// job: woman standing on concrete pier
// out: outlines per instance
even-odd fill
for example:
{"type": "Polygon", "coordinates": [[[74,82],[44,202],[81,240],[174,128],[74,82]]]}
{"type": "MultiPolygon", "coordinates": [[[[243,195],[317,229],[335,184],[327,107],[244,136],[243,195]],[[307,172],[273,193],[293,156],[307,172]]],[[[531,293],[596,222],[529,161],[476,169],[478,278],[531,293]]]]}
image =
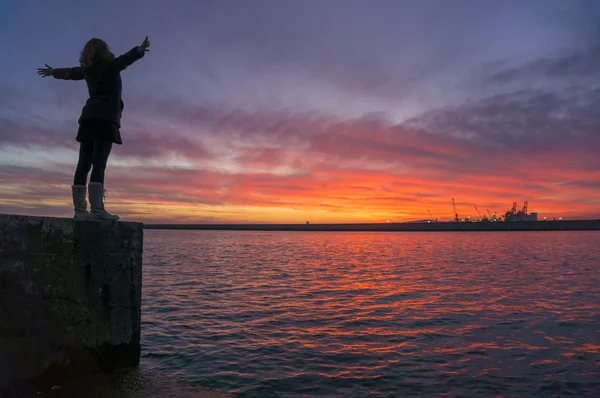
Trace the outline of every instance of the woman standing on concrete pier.
{"type": "Polygon", "coordinates": [[[46,64],[46,68],[38,68],[38,74],[43,77],[52,76],[57,79],[68,80],[85,80],[88,88],[89,96],[79,119],[79,128],[76,140],[80,143],[79,158],[72,187],[72,194],[75,211],[75,219],[95,219],[118,220],[119,216],[108,213],[104,208],[104,177],[106,165],[113,143],[121,145],[120,122],[124,106],[122,99],[122,84],[120,72],[144,56],[149,49],[150,43],[147,36],[141,45],[135,47],[126,53],[116,58],[102,39],[94,38],[87,42],[80,55],[80,66],[69,68],[52,68],[46,64]],[[86,196],[86,183],[89,170],[92,170],[88,187],[89,192],[90,212],[87,211],[86,196]]]}

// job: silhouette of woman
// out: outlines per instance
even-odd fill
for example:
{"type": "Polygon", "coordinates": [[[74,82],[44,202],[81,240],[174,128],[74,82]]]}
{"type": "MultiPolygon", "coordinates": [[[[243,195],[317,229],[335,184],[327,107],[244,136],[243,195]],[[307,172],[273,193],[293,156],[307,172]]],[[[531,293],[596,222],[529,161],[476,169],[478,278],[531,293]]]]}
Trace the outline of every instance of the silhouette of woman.
{"type": "Polygon", "coordinates": [[[135,47],[126,53],[116,58],[104,41],[95,37],[87,42],[80,55],[80,66],[69,68],[53,68],[45,64],[46,68],[38,68],[38,74],[43,77],[52,76],[57,79],[68,80],[85,80],[88,88],[89,95],[78,122],[79,128],[76,139],[80,143],[79,158],[72,187],[72,195],[75,219],[94,219],[119,220],[119,216],[108,213],[104,208],[104,178],[107,162],[113,143],[121,145],[120,122],[124,106],[122,99],[122,84],[120,72],[144,56],[149,49],[150,43],[147,36],[141,45],[135,47]],[[92,170],[88,187],[89,192],[90,212],[87,211],[86,196],[86,182],[89,171],[92,170]]]}

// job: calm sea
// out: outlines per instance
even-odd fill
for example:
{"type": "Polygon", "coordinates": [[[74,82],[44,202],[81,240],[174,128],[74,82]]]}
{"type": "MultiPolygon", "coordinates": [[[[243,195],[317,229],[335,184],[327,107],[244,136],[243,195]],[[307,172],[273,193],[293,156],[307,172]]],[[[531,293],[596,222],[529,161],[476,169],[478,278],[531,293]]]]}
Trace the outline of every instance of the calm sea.
{"type": "Polygon", "coordinates": [[[486,397],[497,396],[550,396],[600,397],[600,232],[383,233],[187,231],[146,230],[145,234],[142,327],[142,366],[245,397],[377,397],[444,396],[486,397]]]}

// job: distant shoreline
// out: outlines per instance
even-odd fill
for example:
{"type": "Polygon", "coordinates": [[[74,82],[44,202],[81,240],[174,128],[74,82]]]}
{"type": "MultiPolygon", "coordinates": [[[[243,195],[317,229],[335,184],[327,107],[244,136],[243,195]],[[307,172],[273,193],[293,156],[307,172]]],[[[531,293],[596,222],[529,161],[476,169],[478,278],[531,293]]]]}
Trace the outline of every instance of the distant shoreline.
{"type": "Polygon", "coordinates": [[[600,220],[558,220],[556,221],[529,221],[507,222],[480,222],[466,223],[444,222],[418,223],[359,223],[337,224],[144,224],[144,229],[195,230],[226,230],[249,231],[337,231],[348,232],[352,231],[363,232],[463,232],[510,231],[579,231],[600,230],[600,220]]]}

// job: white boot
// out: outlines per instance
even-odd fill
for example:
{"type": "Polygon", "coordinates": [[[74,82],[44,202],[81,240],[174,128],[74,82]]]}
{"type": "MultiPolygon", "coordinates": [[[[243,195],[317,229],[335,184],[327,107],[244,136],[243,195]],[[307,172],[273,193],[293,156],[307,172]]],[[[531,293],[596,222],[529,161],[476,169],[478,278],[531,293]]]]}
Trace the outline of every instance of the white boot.
{"type": "Polygon", "coordinates": [[[72,185],[72,194],[74,209],[74,218],[79,220],[86,219],[89,215],[87,210],[86,191],[86,185],[72,185]]]}
{"type": "Polygon", "coordinates": [[[104,189],[102,184],[97,182],[90,182],[88,186],[89,198],[91,210],[88,219],[94,219],[111,220],[115,221],[119,219],[119,216],[115,215],[112,215],[105,210],[103,201],[104,189]]]}

